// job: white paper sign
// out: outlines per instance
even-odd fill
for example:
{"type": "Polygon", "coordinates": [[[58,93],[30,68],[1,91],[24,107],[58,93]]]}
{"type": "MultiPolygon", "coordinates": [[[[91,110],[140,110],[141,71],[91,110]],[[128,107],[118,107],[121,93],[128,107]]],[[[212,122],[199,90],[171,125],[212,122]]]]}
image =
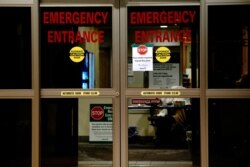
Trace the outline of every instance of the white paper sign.
{"type": "Polygon", "coordinates": [[[132,71],[153,71],[153,47],[151,46],[141,45],[137,45],[139,46],[133,46],[132,49],[132,71]]]}
{"type": "Polygon", "coordinates": [[[112,122],[90,122],[89,127],[90,128],[89,135],[89,141],[94,141],[105,142],[112,141],[112,122]]]}
{"type": "Polygon", "coordinates": [[[154,66],[154,70],[153,72],[149,72],[149,88],[169,88],[180,84],[179,68],[179,63],[156,63],[154,66]]]}

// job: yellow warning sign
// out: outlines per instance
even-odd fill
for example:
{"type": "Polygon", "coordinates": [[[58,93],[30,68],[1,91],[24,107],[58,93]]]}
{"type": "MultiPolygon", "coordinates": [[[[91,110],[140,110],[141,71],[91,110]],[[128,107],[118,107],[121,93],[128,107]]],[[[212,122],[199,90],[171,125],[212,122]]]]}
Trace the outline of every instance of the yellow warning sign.
{"type": "Polygon", "coordinates": [[[162,63],[168,62],[170,59],[171,58],[170,54],[171,52],[169,48],[165,47],[160,47],[156,50],[155,54],[156,52],[156,60],[162,63]]]}
{"type": "Polygon", "coordinates": [[[69,54],[70,52],[70,58],[73,62],[77,63],[81,62],[84,58],[84,52],[85,54],[84,49],[80,48],[82,47],[77,46],[75,47],[74,47],[70,50],[69,54]]]}

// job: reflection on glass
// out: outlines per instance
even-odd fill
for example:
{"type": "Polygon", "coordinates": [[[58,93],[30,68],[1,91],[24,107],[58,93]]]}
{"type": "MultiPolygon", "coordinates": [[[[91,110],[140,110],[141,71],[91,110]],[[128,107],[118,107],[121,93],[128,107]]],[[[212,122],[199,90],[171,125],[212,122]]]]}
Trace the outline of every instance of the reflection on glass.
{"type": "Polygon", "coordinates": [[[199,99],[179,98],[142,98],[140,99],[129,99],[128,104],[128,121],[129,161],[130,166],[141,164],[148,166],[170,163],[169,162],[180,165],[180,161],[185,166],[199,166],[200,154],[199,150],[200,146],[199,131],[199,99]]]}
{"type": "Polygon", "coordinates": [[[249,162],[250,148],[250,106],[249,99],[210,99],[209,102],[209,162],[210,166],[217,167],[225,166],[230,167],[239,167],[244,166],[249,162]]]}
{"type": "Polygon", "coordinates": [[[199,87],[198,74],[199,70],[198,66],[199,58],[199,7],[186,6],[185,8],[182,7],[166,6],[150,8],[152,7],[128,7],[128,87],[132,88],[134,87],[145,88],[171,88],[174,86],[182,86],[188,88],[194,88],[199,87]]]}
{"type": "Polygon", "coordinates": [[[1,119],[0,124],[1,137],[0,141],[1,145],[1,153],[2,151],[1,157],[2,161],[1,162],[1,166],[5,167],[12,167],[16,166],[21,167],[31,167],[31,110],[31,100],[7,100],[1,99],[0,102],[1,119]]]}
{"type": "Polygon", "coordinates": [[[108,165],[112,166],[113,144],[112,128],[113,123],[112,110],[112,99],[96,98],[94,99],[43,99],[42,102],[42,153],[42,166],[46,167],[51,166],[87,166],[91,165],[98,166],[108,165]]]}
{"type": "Polygon", "coordinates": [[[112,50],[112,7],[58,7],[54,8],[48,7],[41,7],[41,55],[42,81],[41,86],[44,88],[111,88],[112,50]],[[82,80],[82,70],[89,71],[89,80],[86,82],[82,80]],[[83,67],[85,59],[88,59],[88,66],[83,67]]]}
{"type": "Polygon", "coordinates": [[[0,27],[1,37],[1,42],[0,49],[1,53],[0,70],[0,74],[1,78],[0,87],[2,89],[31,89],[31,7],[0,7],[0,19],[2,23],[0,27]]]}
{"type": "Polygon", "coordinates": [[[223,6],[219,6],[208,6],[208,39],[209,39],[208,43],[209,51],[208,49],[209,66],[208,64],[209,72],[209,82],[208,84],[209,88],[250,88],[249,69],[249,48],[248,44],[250,20],[244,19],[245,15],[249,12],[250,5],[233,5],[223,6]],[[240,12],[230,12],[235,10],[240,12]],[[220,11],[221,15],[218,15],[218,11],[220,11]],[[238,18],[233,20],[230,18],[238,18]]]}

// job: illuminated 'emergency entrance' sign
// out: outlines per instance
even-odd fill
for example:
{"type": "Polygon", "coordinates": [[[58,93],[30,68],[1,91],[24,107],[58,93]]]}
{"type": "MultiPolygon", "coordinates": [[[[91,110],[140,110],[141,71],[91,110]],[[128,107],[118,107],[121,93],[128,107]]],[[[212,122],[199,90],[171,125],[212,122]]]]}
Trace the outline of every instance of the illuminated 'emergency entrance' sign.
{"type": "Polygon", "coordinates": [[[165,8],[154,10],[149,10],[145,7],[135,8],[130,8],[128,14],[128,25],[131,27],[136,27],[133,34],[135,43],[145,43],[162,42],[160,43],[169,42],[191,42],[192,33],[190,28],[180,28],[184,26],[188,27],[193,24],[194,24],[197,19],[197,15],[196,10],[178,10],[173,9],[169,10],[165,8]],[[158,26],[158,28],[156,27],[148,29],[140,28],[144,26],[158,26]],[[160,26],[165,27],[171,27],[169,28],[160,28],[160,26]]]}
{"type": "Polygon", "coordinates": [[[105,37],[105,31],[102,29],[98,29],[98,26],[106,26],[104,25],[111,26],[111,21],[112,15],[110,10],[104,10],[108,8],[94,8],[90,9],[84,8],[78,8],[74,10],[70,8],[57,8],[57,10],[48,8],[42,12],[42,24],[48,28],[46,33],[48,43],[104,43],[105,37]],[[84,27],[80,30],[79,27],[84,27]]]}

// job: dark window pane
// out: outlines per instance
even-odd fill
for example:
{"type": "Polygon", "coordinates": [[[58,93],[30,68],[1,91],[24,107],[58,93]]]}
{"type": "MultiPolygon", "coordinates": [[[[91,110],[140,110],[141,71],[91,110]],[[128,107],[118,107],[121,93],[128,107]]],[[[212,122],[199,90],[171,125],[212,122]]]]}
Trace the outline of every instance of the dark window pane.
{"type": "Polygon", "coordinates": [[[52,167],[56,166],[71,167],[75,166],[103,165],[109,163],[111,166],[113,154],[112,142],[113,138],[112,133],[112,98],[96,98],[94,99],[42,99],[41,122],[41,157],[42,167],[52,167]],[[97,110],[101,108],[104,110],[97,110]],[[101,111],[103,111],[101,115],[101,111]]]}
{"type": "Polygon", "coordinates": [[[1,166],[12,167],[31,167],[31,100],[8,100],[0,99],[0,109],[1,115],[0,120],[1,118],[0,125],[1,137],[0,139],[2,155],[1,156],[2,161],[1,162],[1,166]]]}
{"type": "Polygon", "coordinates": [[[209,6],[208,9],[208,58],[209,62],[208,67],[209,71],[208,76],[208,84],[209,88],[250,88],[249,69],[249,44],[248,46],[250,20],[245,18],[249,15],[250,5],[229,5],[227,6],[209,6]]]}
{"type": "Polygon", "coordinates": [[[0,89],[12,89],[31,88],[31,9],[27,7],[0,7],[0,19],[2,23],[0,27],[1,37],[1,43],[0,47],[1,53],[0,52],[1,57],[0,66],[0,89]]]}
{"type": "Polygon", "coordinates": [[[250,107],[249,99],[210,99],[209,102],[209,165],[213,167],[219,167],[223,166],[232,167],[241,167],[248,163],[249,159],[250,151],[250,107]]]}
{"type": "Polygon", "coordinates": [[[153,7],[142,6],[138,7],[128,7],[128,85],[129,88],[171,88],[174,86],[182,86],[188,88],[195,88],[199,87],[199,28],[199,6],[155,6],[153,7]]]}
{"type": "Polygon", "coordinates": [[[41,7],[41,76],[42,80],[41,85],[44,88],[111,88],[112,50],[112,7],[59,7],[55,8],[47,7],[41,7]]]}
{"type": "Polygon", "coordinates": [[[77,163],[77,126],[77,111],[78,113],[77,106],[77,99],[53,99],[49,100],[42,100],[41,107],[42,107],[41,114],[41,141],[42,145],[41,149],[42,155],[42,167],[50,167],[54,166],[62,165],[66,167],[68,166],[72,166],[77,163]]]}
{"type": "Polygon", "coordinates": [[[200,111],[199,113],[200,104],[199,99],[191,98],[193,99],[187,98],[137,98],[137,99],[128,99],[128,140],[129,144],[128,146],[129,150],[128,155],[130,163],[135,162],[138,164],[145,162],[150,162],[156,166],[158,160],[162,163],[168,163],[168,161],[177,162],[182,162],[183,166],[200,166],[200,111]]]}

